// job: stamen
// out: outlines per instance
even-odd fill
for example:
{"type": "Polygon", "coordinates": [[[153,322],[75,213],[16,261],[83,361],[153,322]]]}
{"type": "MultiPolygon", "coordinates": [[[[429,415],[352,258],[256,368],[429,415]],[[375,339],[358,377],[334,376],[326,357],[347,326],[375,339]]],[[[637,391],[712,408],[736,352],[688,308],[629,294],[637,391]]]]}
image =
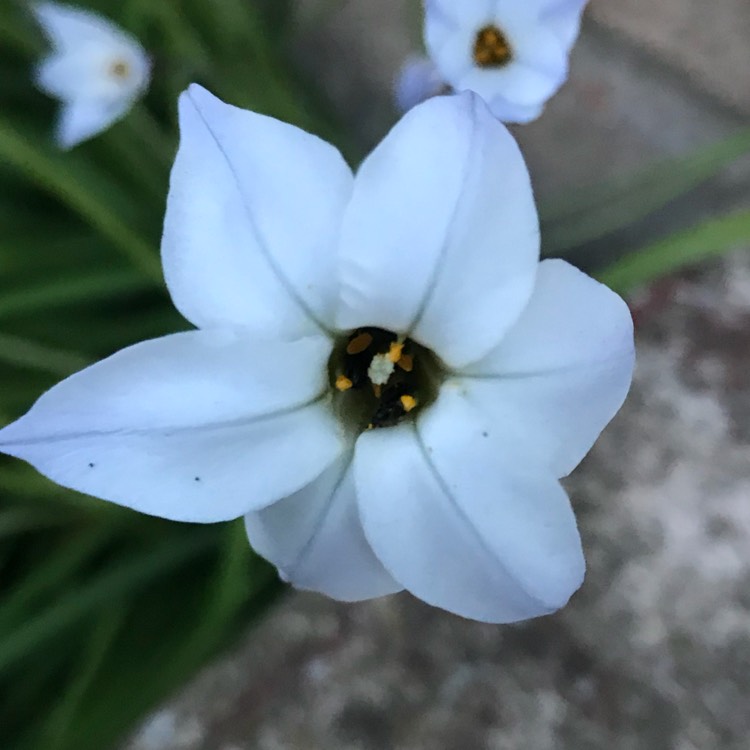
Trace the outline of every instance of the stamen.
{"type": "Polygon", "coordinates": [[[512,60],[513,52],[510,44],[504,33],[497,27],[493,25],[488,25],[478,31],[475,41],[473,52],[474,62],[481,68],[496,68],[505,66],[512,60]]]}
{"type": "Polygon", "coordinates": [[[364,332],[349,340],[346,349],[346,353],[350,355],[355,355],[363,352],[373,343],[373,337],[370,333],[364,332]]]}
{"type": "Polygon", "coordinates": [[[406,413],[411,412],[417,405],[417,400],[412,396],[407,394],[400,397],[400,401],[406,413]]]}
{"type": "Polygon", "coordinates": [[[391,343],[389,351],[387,356],[390,361],[394,363],[398,363],[402,356],[404,346],[403,342],[396,341],[396,342],[391,343]]]}
{"type": "Polygon", "coordinates": [[[403,354],[400,358],[397,363],[398,366],[407,373],[412,372],[414,364],[412,355],[407,354],[403,354]]]}
{"type": "Polygon", "coordinates": [[[366,429],[377,429],[393,427],[404,421],[413,420],[418,413],[434,402],[443,378],[442,365],[432,352],[413,340],[395,332],[368,326],[363,326],[343,335],[336,343],[328,362],[328,371],[333,407],[348,429],[360,432],[366,429]]]}
{"type": "Polygon", "coordinates": [[[335,385],[336,389],[342,392],[345,392],[353,387],[353,381],[349,378],[344,375],[339,375],[336,380],[335,385]]]}

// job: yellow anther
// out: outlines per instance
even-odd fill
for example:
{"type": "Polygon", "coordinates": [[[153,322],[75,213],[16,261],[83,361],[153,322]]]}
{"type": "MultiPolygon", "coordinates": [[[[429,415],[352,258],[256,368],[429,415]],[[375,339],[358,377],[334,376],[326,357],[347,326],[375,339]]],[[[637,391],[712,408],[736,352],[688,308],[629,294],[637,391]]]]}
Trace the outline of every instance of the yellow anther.
{"type": "Polygon", "coordinates": [[[355,355],[363,352],[372,344],[373,338],[371,334],[364,332],[355,337],[347,344],[346,351],[348,355],[355,355]]]}
{"type": "Polygon", "coordinates": [[[390,361],[394,363],[398,363],[402,356],[404,346],[403,342],[395,342],[391,343],[389,351],[387,356],[390,361]]]}
{"type": "Polygon", "coordinates": [[[411,372],[413,369],[413,359],[412,355],[406,354],[402,354],[400,358],[397,363],[398,366],[406,372],[411,372]]]}
{"type": "Polygon", "coordinates": [[[339,375],[336,380],[335,385],[336,389],[342,392],[347,391],[353,387],[353,383],[352,380],[344,375],[339,375]]]}
{"type": "Polygon", "coordinates": [[[404,395],[400,397],[400,401],[404,409],[407,413],[411,412],[417,405],[417,399],[410,395],[404,395]]]}
{"type": "Polygon", "coordinates": [[[481,68],[494,68],[506,66],[511,60],[513,55],[511,46],[508,40],[501,30],[495,26],[490,25],[481,29],[476,36],[473,53],[475,63],[481,68]]]}

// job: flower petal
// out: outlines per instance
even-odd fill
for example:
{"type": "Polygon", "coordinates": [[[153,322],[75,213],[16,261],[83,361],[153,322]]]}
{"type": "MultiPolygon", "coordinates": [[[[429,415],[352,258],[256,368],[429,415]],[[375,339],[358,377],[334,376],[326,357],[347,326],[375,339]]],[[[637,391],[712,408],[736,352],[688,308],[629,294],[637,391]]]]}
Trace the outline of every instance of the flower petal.
{"type": "Polygon", "coordinates": [[[482,360],[466,368],[460,375],[460,390],[476,409],[502,428],[509,444],[515,445],[520,456],[532,456],[548,465],[557,477],[569,474],[589,450],[600,433],[620,408],[630,387],[634,363],[633,325],[628,308],[618,295],[562,260],[546,260],[540,264],[535,290],[525,311],[500,345],[482,360]]]}
{"type": "Polygon", "coordinates": [[[469,93],[453,97],[436,97],[412,109],[365,162],[356,178],[353,197],[344,219],[341,244],[341,301],[336,323],[345,330],[369,325],[407,334],[434,351],[451,366],[459,366],[476,359],[494,347],[517,318],[531,293],[539,252],[539,226],[528,174],[516,142],[477,96],[469,93]]]}
{"type": "Polygon", "coordinates": [[[248,514],[245,519],[248,536],[251,544],[258,553],[277,566],[282,577],[297,588],[313,590],[342,601],[359,601],[397,592],[402,589],[385,570],[366,541],[359,517],[351,466],[351,454],[340,459],[314,481],[296,493],[260,511],[248,514]]]}
{"type": "Polygon", "coordinates": [[[542,11],[542,20],[558,38],[566,49],[570,49],[575,42],[580,30],[581,18],[588,0],[547,0],[542,11]]]}
{"type": "Polygon", "coordinates": [[[197,85],[192,85],[180,98],[181,143],[172,172],[162,247],[166,280],[174,302],[183,315],[199,327],[212,327],[228,323],[246,326],[269,336],[297,337],[332,326],[336,294],[336,245],[343,209],[351,194],[352,174],[335,148],[296,127],[225,104],[197,85]]]}
{"type": "Polygon", "coordinates": [[[326,360],[331,347],[327,338],[317,337],[290,343],[257,341],[234,333],[193,331],[144,342],[128,348],[68,378],[43,395],[26,415],[0,431],[0,451],[26,460],[57,483],[150,514],[176,520],[210,522],[234,518],[293,493],[319,475],[340,454],[343,444],[328,406],[320,399],[326,384],[326,360]]]}
{"type": "Polygon", "coordinates": [[[434,65],[428,58],[421,56],[412,56],[405,61],[400,71],[394,87],[394,95],[397,107],[402,112],[406,112],[418,104],[433,96],[440,94],[446,85],[438,73],[434,65]]]}
{"type": "Polygon", "coordinates": [[[76,100],[64,105],[61,110],[55,132],[55,140],[61,148],[69,149],[105,130],[116,121],[122,118],[132,104],[128,101],[76,100]]]}
{"type": "Polygon", "coordinates": [[[435,15],[448,23],[464,25],[479,22],[492,14],[496,0],[464,0],[460,3],[456,3],[455,0],[425,0],[425,6],[426,16],[435,15]]]}
{"type": "Polygon", "coordinates": [[[55,47],[59,49],[75,51],[87,44],[104,42],[108,43],[123,44],[140,48],[140,44],[135,38],[101,15],[73,6],[51,2],[32,3],[31,8],[42,29],[55,47]]]}
{"type": "Polygon", "coordinates": [[[358,439],[355,461],[355,477],[364,531],[377,556],[397,581],[422,600],[468,618],[495,623],[513,622],[549,613],[563,606],[582,582],[585,566],[575,520],[565,493],[553,477],[530,464],[520,466],[505,459],[496,442],[477,423],[455,422],[452,408],[436,403],[419,421],[417,428],[412,424],[367,432],[358,439]]]}

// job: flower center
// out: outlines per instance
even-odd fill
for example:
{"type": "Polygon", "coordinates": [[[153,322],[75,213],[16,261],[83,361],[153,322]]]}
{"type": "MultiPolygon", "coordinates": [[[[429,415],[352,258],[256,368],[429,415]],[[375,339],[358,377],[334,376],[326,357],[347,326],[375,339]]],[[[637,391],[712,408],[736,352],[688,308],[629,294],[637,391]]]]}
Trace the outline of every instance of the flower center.
{"type": "Polygon", "coordinates": [[[109,66],[109,73],[111,77],[120,80],[124,80],[130,77],[130,73],[131,71],[130,66],[126,60],[116,60],[109,66]]]}
{"type": "Polygon", "coordinates": [[[365,327],[342,336],[335,346],[329,362],[329,374],[337,412],[346,426],[358,432],[370,429],[390,427],[412,418],[423,408],[435,400],[442,377],[442,367],[438,359],[431,351],[409,339],[378,328],[365,327]]]}
{"type": "Polygon", "coordinates": [[[473,57],[477,66],[481,68],[496,68],[506,66],[511,60],[513,56],[512,48],[505,34],[497,27],[493,25],[488,25],[479,30],[476,36],[473,53],[473,57]]]}

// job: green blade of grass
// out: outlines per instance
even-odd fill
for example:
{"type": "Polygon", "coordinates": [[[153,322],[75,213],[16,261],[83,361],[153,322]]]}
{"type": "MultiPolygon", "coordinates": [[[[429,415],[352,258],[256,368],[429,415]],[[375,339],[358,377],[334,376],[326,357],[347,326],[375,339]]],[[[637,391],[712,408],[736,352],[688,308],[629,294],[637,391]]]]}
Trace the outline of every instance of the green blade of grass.
{"type": "MultiPolygon", "coordinates": [[[[72,169],[69,155],[56,154],[43,149],[28,139],[6,120],[0,119],[0,157],[15,168],[41,189],[54,195],[105,237],[139,270],[154,281],[160,282],[162,277],[160,265],[156,252],[147,242],[134,232],[121,216],[118,210],[105,203],[103,198],[115,190],[114,186],[88,186],[72,169]]],[[[86,176],[91,183],[96,179],[89,169],[86,176]]]]}
{"type": "Polygon", "coordinates": [[[685,194],[718,173],[729,164],[750,151],[750,130],[745,130],[734,136],[683,158],[669,160],[635,174],[617,178],[606,183],[575,191],[551,204],[540,205],[540,216],[543,223],[544,255],[562,254],[589,241],[623,228],[661,208],[671,201],[685,194]]]}
{"type": "Polygon", "coordinates": [[[110,300],[115,297],[153,288],[153,284],[142,277],[126,271],[106,270],[93,273],[80,272],[63,278],[46,279],[5,293],[0,297],[0,319],[17,315],[34,313],[68,305],[110,300]]]}
{"type": "Polygon", "coordinates": [[[750,211],[742,211],[731,215],[710,220],[649,245],[629,255],[597,274],[601,281],[617,291],[624,293],[639,285],[652,281],[660,277],[750,243],[750,211]]]}
{"type": "Polygon", "coordinates": [[[64,524],[64,520],[39,508],[32,507],[30,508],[11,508],[0,511],[0,543],[19,534],[51,528],[64,524]]]}
{"type": "Polygon", "coordinates": [[[116,636],[125,619],[122,607],[104,609],[99,616],[83,651],[76,672],[70,680],[56,705],[49,710],[48,717],[39,733],[39,747],[43,747],[47,750],[58,750],[65,746],[68,732],[73,723],[79,707],[84,696],[92,687],[108,651],[113,648],[116,636]]]}
{"type": "Polygon", "coordinates": [[[43,605],[49,596],[87,564],[109,544],[118,530],[116,525],[101,524],[101,527],[83,531],[68,536],[58,549],[49,549],[46,559],[38,564],[29,574],[18,581],[15,586],[6,592],[0,606],[0,633],[6,633],[14,628],[21,627],[28,618],[30,610],[39,605],[43,605]]]}
{"type": "Polygon", "coordinates": [[[123,597],[130,595],[192,559],[204,554],[216,544],[215,534],[185,534],[167,541],[109,567],[97,575],[85,585],[70,593],[60,601],[52,604],[32,620],[13,630],[0,643],[0,675],[43,644],[58,636],[81,619],[123,597]]]}
{"type": "Polygon", "coordinates": [[[17,367],[39,370],[61,376],[66,376],[81,369],[90,364],[90,360],[82,355],[53,348],[15,336],[0,333],[0,360],[17,367]]]}

